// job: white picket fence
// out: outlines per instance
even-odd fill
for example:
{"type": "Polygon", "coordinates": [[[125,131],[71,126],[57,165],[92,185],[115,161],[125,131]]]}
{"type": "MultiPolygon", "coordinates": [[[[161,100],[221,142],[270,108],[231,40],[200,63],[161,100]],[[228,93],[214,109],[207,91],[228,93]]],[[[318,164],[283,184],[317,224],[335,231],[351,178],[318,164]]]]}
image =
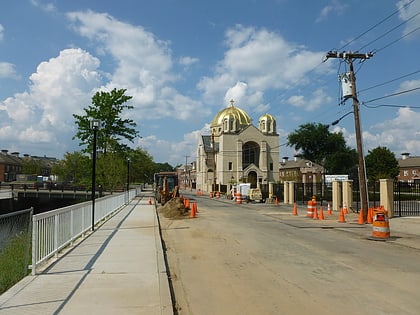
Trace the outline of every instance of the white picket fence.
{"type": "MultiPolygon", "coordinates": [[[[32,270],[32,275],[36,275],[36,268],[48,259],[57,254],[64,248],[89,231],[92,227],[92,201],[82,203],[65,207],[39,214],[33,216],[32,235],[32,264],[30,267],[32,270]]],[[[135,198],[140,192],[142,188],[135,188],[126,192],[95,199],[94,225],[108,217],[135,198]]]]}

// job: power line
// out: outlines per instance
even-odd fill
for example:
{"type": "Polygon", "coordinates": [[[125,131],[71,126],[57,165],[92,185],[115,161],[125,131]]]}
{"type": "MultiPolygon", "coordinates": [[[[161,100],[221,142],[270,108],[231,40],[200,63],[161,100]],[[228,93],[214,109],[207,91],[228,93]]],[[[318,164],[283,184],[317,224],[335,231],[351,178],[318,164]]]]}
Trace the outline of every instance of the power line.
{"type": "Polygon", "coordinates": [[[361,34],[344,45],[340,48],[337,50],[341,50],[348,46],[352,43],[359,39],[375,28],[383,23],[398,13],[403,9],[408,6],[416,0],[412,0],[399,8],[391,14],[377,23],[361,34]]]}
{"type": "Polygon", "coordinates": [[[420,90],[420,87],[416,87],[408,90],[402,91],[387,95],[373,99],[368,101],[364,101],[363,104],[370,103],[379,100],[383,99],[400,95],[407,93],[414,92],[412,91],[420,90]]]}
{"type": "Polygon", "coordinates": [[[415,74],[420,73],[420,70],[419,70],[412,72],[408,74],[400,76],[394,79],[389,80],[379,84],[377,84],[373,86],[360,90],[358,94],[359,94],[368,90],[369,90],[385,85],[399,80],[410,76],[415,74]]]}
{"type": "Polygon", "coordinates": [[[374,52],[376,53],[385,49],[399,41],[404,38],[419,30],[420,28],[420,27],[418,27],[408,33],[393,41],[379,49],[374,52]]]}
{"type": "Polygon", "coordinates": [[[398,108],[407,108],[420,109],[420,106],[403,105],[389,104],[379,104],[367,105],[363,103],[362,104],[362,105],[368,108],[374,109],[375,108],[383,107],[398,108]]]}
{"type": "MultiPolygon", "coordinates": [[[[359,51],[363,49],[377,41],[382,38],[394,31],[398,28],[407,23],[411,20],[420,15],[420,12],[417,12],[416,14],[412,16],[408,19],[402,22],[396,26],[392,28],[388,31],[379,36],[375,39],[366,44],[359,49],[359,51]]],[[[399,40],[402,38],[398,39],[399,40]]]]}

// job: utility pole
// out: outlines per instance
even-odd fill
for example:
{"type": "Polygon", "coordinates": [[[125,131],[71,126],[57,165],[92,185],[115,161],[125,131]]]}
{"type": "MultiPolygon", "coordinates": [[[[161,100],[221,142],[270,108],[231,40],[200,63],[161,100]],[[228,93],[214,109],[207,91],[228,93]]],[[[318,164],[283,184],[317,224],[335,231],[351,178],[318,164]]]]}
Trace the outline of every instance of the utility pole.
{"type": "Polygon", "coordinates": [[[352,93],[351,97],[353,100],[353,107],[355,127],[356,138],[358,158],[359,180],[359,184],[361,203],[361,209],[363,216],[364,223],[367,221],[368,203],[367,185],[367,181],[363,149],[362,136],[360,124],[359,107],[360,105],[357,97],[356,82],[353,65],[353,60],[358,59],[365,60],[370,58],[374,55],[371,53],[363,54],[359,53],[345,52],[335,52],[331,51],[327,53],[326,58],[340,58],[345,60],[349,63],[350,73],[350,81],[352,93]]]}
{"type": "Polygon", "coordinates": [[[187,166],[187,160],[189,156],[187,154],[185,157],[185,162],[184,177],[185,183],[184,188],[186,191],[186,186],[187,186],[186,184],[187,182],[189,187],[189,176],[187,176],[188,169],[187,166]]]}
{"type": "Polygon", "coordinates": [[[215,192],[216,190],[216,155],[215,142],[214,135],[212,132],[211,139],[212,150],[213,160],[213,180],[212,191],[215,192]]]}

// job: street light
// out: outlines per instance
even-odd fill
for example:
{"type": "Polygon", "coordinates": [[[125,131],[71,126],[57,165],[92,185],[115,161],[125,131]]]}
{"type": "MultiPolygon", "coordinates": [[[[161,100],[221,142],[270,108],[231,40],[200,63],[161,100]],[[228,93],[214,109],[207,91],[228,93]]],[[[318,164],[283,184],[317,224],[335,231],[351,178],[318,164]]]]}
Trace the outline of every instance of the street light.
{"type": "Polygon", "coordinates": [[[91,191],[92,193],[91,197],[92,203],[92,222],[91,227],[92,231],[94,231],[95,221],[95,212],[96,182],[96,166],[97,144],[97,133],[99,129],[100,125],[100,120],[96,119],[92,119],[90,122],[90,126],[93,131],[93,140],[92,169],[92,187],[91,191]]]}
{"type": "Polygon", "coordinates": [[[127,192],[129,191],[130,177],[130,161],[131,161],[130,157],[127,157],[127,192]]]}
{"type": "Polygon", "coordinates": [[[336,125],[344,118],[352,113],[354,113],[354,111],[350,111],[331,123],[332,126],[336,125]]]}

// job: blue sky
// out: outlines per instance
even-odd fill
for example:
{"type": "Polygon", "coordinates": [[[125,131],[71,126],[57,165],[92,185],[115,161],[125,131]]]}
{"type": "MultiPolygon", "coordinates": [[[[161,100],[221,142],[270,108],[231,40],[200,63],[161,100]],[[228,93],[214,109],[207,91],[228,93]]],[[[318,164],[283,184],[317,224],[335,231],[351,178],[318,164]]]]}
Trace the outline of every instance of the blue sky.
{"type": "MultiPolygon", "coordinates": [[[[135,108],[125,114],[136,121],[142,138],[136,139],[132,146],[145,148],[157,162],[167,162],[174,165],[193,160],[199,135],[209,133],[209,124],[214,116],[234,99],[235,105],[247,111],[255,124],[261,115],[269,113],[275,116],[281,144],[286,143],[287,136],[302,124],[315,122],[329,124],[352,110],[351,99],[339,106],[341,89],[337,75],[348,71],[348,65],[338,59],[322,60],[329,50],[374,52],[374,56],[362,63],[355,61],[365,153],[379,145],[387,147],[399,157],[402,152],[420,155],[420,84],[420,64],[418,60],[420,45],[420,0],[383,1],[235,0],[214,1],[172,0],[139,1],[135,0],[104,1],[93,0],[3,0],[0,15],[0,148],[24,154],[62,158],[65,153],[80,150],[77,140],[71,140],[76,131],[72,113],[82,114],[96,91],[124,87],[133,98],[130,103],[135,108]]],[[[356,148],[353,115],[348,115],[329,130],[343,132],[349,146],[356,148]]],[[[281,145],[280,157],[296,155],[293,148],[281,145]]]]}

